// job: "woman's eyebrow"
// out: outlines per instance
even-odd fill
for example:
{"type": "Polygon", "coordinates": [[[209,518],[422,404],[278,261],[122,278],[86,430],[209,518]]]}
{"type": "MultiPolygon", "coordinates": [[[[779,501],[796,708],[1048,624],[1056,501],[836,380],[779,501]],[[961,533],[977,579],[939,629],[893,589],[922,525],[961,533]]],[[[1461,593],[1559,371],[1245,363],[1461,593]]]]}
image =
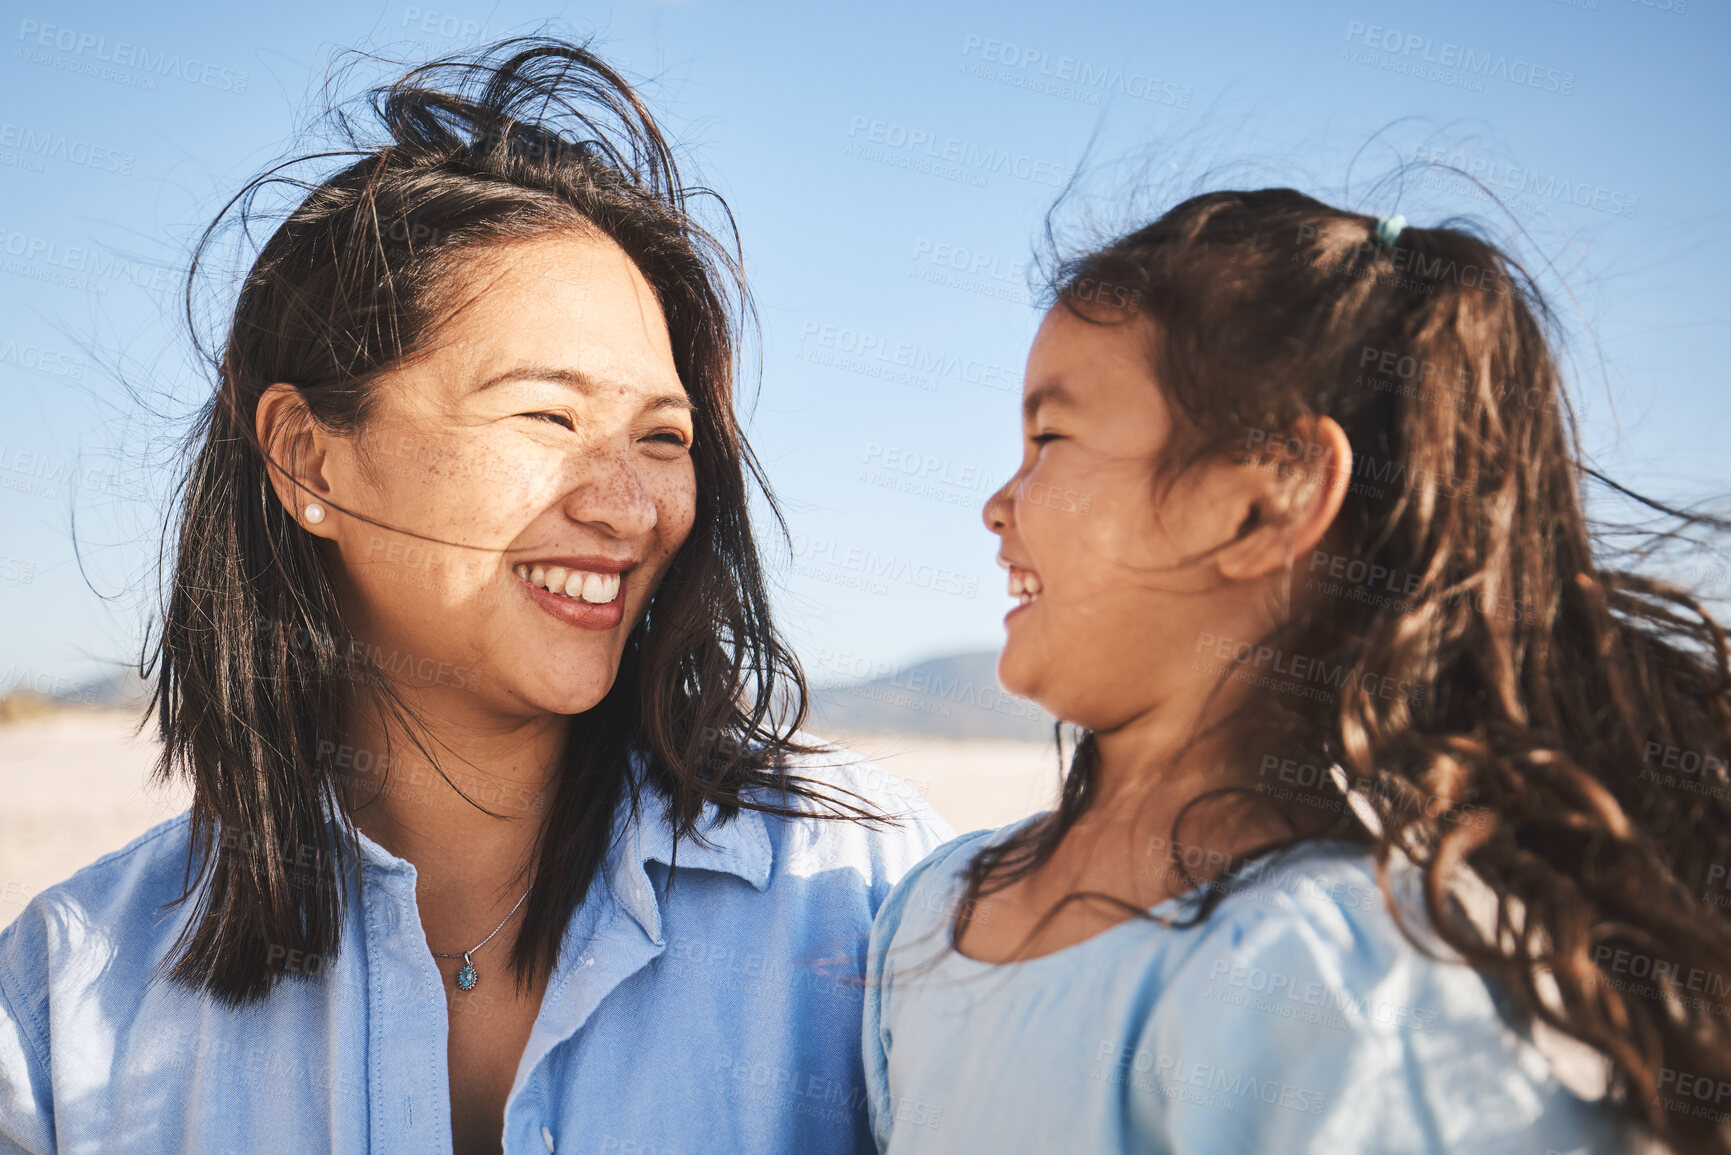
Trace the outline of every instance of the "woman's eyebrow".
{"type": "MultiPolygon", "coordinates": [[[[575,369],[536,365],[527,365],[509,369],[489,377],[476,386],[474,392],[479,393],[503,384],[527,380],[552,382],[564,385],[586,395],[592,395],[610,388],[624,390],[625,385],[599,380],[590,375],[575,369]]],[[[650,410],[673,409],[691,410],[694,406],[684,393],[661,393],[648,398],[645,408],[650,410]]]]}

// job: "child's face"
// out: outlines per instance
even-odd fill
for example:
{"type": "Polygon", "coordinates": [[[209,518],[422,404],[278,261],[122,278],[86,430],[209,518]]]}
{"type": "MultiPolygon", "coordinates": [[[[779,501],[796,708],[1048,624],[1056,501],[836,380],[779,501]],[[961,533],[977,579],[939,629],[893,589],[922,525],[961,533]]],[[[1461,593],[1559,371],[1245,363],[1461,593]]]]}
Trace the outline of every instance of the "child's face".
{"type": "Polygon", "coordinates": [[[1059,306],[1047,315],[1030,350],[1024,386],[1023,459],[1019,470],[985,505],[986,526],[1000,537],[999,562],[1009,570],[1010,593],[1022,602],[1005,615],[1006,644],[999,663],[999,677],[1008,690],[1038,702],[1060,719],[1097,730],[1114,729],[1175,696],[1188,696],[1202,680],[1190,668],[1197,638],[1218,616],[1219,583],[1209,566],[1192,558],[1232,534],[1222,502],[1210,499],[1206,464],[1185,473],[1165,497],[1157,500],[1155,466],[1173,431],[1173,414],[1147,367],[1148,321],[1092,325],[1059,306]]]}

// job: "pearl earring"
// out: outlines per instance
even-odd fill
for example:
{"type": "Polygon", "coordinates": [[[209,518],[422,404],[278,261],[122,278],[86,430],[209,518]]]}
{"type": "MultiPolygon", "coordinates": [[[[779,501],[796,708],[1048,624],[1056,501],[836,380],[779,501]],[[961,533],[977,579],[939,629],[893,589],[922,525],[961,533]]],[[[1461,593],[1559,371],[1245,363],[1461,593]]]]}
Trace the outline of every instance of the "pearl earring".
{"type": "Polygon", "coordinates": [[[325,510],[321,505],[314,503],[310,503],[305,508],[305,517],[308,522],[313,524],[317,524],[323,521],[325,517],[325,510]]]}

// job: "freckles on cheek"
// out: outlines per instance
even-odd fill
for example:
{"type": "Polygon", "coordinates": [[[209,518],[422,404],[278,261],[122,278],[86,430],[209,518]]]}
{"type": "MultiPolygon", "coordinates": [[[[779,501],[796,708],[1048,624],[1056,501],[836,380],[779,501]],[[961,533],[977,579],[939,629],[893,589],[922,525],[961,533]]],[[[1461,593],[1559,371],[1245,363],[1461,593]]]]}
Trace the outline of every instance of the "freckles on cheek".
{"type": "Polygon", "coordinates": [[[656,507],[658,535],[672,548],[682,543],[690,532],[695,520],[697,505],[697,485],[694,469],[687,463],[684,468],[674,471],[671,476],[661,478],[653,491],[652,499],[656,507]]]}
{"type": "Polygon", "coordinates": [[[521,500],[527,487],[523,461],[514,462],[494,448],[467,444],[447,436],[438,438],[425,434],[412,438],[406,435],[400,441],[413,443],[412,449],[373,462],[385,512],[411,518],[422,518],[450,525],[475,523],[478,511],[521,500]]]}
{"type": "Polygon", "coordinates": [[[657,502],[658,537],[666,554],[670,555],[678,550],[689,536],[695,522],[696,504],[695,494],[683,492],[669,495],[657,502]]]}

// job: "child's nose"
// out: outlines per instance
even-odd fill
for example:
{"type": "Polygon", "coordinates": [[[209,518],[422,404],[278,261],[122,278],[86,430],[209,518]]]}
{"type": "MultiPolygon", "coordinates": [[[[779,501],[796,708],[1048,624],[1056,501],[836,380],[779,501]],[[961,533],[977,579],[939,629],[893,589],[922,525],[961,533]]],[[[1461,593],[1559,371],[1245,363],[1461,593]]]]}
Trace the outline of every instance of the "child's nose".
{"type": "Polygon", "coordinates": [[[1008,495],[1013,483],[1013,479],[992,495],[986,502],[983,508],[983,518],[986,528],[994,534],[1001,534],[1009,527],[1013,510],[1013,503],[1008,495]]]}

